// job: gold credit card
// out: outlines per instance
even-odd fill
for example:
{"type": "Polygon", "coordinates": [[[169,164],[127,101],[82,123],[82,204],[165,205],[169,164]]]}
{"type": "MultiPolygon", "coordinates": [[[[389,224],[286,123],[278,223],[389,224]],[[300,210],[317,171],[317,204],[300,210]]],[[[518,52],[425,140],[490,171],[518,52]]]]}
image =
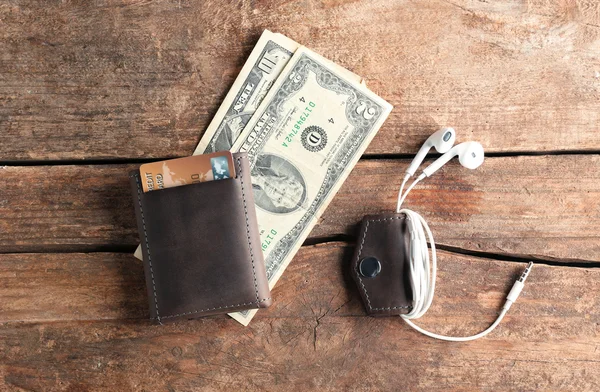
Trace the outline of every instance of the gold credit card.
{"type": "Polygon", "coordinates": [[[146,192],[185,185],[194,183],[225,179],[235,177],[235,171],[232,153],[228,151],[222,151],[213,153],[174,159],[144,164],[140,166],[140,174],[142,183],[143,191],[146,192]]]}

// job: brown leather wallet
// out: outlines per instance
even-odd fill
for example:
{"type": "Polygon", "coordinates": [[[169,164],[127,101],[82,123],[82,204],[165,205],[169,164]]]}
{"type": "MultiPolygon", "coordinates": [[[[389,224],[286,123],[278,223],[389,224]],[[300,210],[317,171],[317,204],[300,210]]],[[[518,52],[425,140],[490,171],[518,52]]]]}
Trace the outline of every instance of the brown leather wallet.
{"type": "Polygon", "coordinates": [[[268,307],[272,303],[260,244],[247,154],[234,154],[235,178],[193,184],[144,193],[141,186],[139,171],[131,171],[130,177],[143,255],[151,318],[160,323],[182,319],[191,319],[213,314],[268,307]]]}
{"type": "Polygon", "coordinates": [[[412,292],[410,284],[409,257],[409,237],[404,214],[390,213],[366,216],[363,219],[355,253],[351,265],[351,274],[357,284],[366,309],[367,313],[373,316],[389,316],[409,313],[412,308],[412,292]]]}

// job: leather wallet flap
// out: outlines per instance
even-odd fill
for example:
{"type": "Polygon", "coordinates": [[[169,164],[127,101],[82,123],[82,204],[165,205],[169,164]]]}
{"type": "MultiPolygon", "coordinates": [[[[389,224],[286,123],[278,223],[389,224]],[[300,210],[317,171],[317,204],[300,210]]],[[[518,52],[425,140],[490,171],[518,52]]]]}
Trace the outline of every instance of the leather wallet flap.
{"type": "Polygon", "coordinates": [[[258,232],[248,163],[245,154],[235,154],[236,178],[212,181],[147,192],[142,192],[139,172],[131,172],[131,180],[144,260],[151,316],[160,323],[181,318],[192,318],[219,313],[225,313],[270,306],[271,301],[258,232]]]}

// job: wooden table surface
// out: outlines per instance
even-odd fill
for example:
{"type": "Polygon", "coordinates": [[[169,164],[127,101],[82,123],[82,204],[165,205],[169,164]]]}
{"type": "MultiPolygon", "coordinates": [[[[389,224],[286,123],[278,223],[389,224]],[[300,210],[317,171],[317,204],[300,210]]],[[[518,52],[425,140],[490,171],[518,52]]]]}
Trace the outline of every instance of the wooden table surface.
{"type": "Polygon", "coordinates": [[[594,0],[462,1],[317,0],[274,2],[263,0],[189,2],[185,0],[156,2],[137,0],[51,1],[7,0],[0,5],[0,390],[21,391],[191,391],[200,389],[290,391],[449,390],[551,390],[600,391],[600,3],[594,0]],[[264,28],[281,32],[365,78],[370,88],[396,107],[272,292],[275,305],[259,314],[246,329],[225,315],[164,326],[150,325],[142,264],[130,255],[139,242],[126,172],[141,163],[191,154],[264,28]],[[514,279],[529,259],[537,262],[522,295],[497,329],[487,338],[467,343],[445,343],[420,335],[396,318],[368,318],[347,269],[354,246],[357,222],[365,215],[393,209],[398,185],[414,153],[430,133],[445,125],[456,127],[459,141],[478,140],[486,147],[487,160],[476,172],[452,163],[414,190],[407,203],[426,217],[440,246],[438,288],[432,308],[418,323],[437,332],[456,335],[476,333],[493,321],[514,279]]]}

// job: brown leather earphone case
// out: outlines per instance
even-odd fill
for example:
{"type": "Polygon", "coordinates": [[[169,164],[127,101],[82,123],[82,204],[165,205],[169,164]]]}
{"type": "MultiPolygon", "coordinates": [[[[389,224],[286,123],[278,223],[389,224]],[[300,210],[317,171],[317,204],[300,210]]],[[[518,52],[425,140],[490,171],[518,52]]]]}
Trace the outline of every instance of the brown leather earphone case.
{"type": "Polygon", "coordinates": [[[367,313],[373,316],[389,316],[409,313],[412,308],[411,302],[412,296],[409,277],[409,235],[404,214],[392,213],[384,213],[382,214],[365,216],[362,222],[355,253],[351,263],[351,274],[357,285],[365,306],[367,313]]]}

